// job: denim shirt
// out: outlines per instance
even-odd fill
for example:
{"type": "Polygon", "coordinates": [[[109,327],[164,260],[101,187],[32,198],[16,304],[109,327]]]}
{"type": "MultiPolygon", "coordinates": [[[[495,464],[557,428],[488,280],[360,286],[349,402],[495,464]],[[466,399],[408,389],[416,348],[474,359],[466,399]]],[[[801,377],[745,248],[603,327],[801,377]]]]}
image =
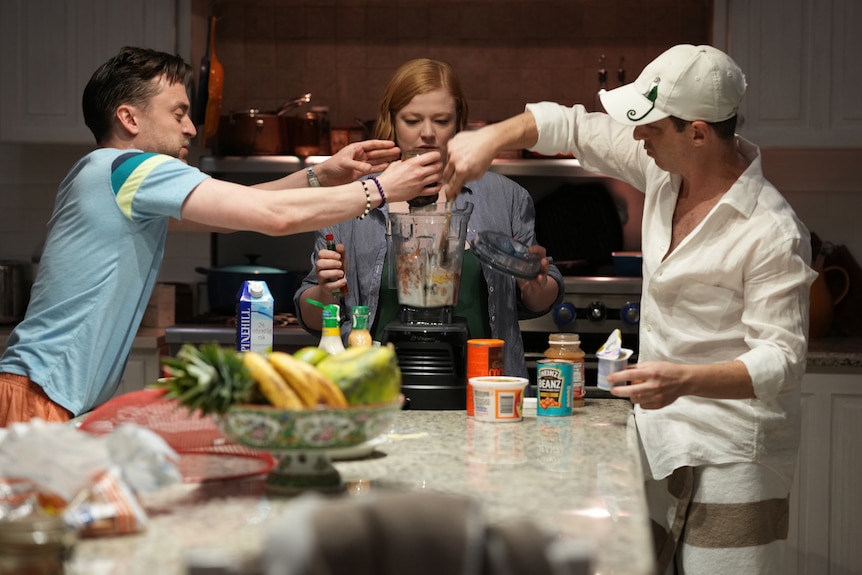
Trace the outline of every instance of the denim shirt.
{"type": "MultiPolygon", "coordinates": [[[[319,331],[310,329],[303,321],[300,304],[303,292],[318,283],[314,269],[318,251],[326,248],[325,234],[332,233],[336,242],[345,244],[349,293],[342,301],[342,309],[349,309],[355,305],[368,305],[371,319],[376,317],[382,272],[387,262],[387,246],[388,206],[371,211],[364,220],[354,219],[317,231],[315,242],[315,250],[311,255],[311,269],[294,296],[297,317],[301,326],[311,333],[319,335],[319,331]]],[[[489,171],[481,179],[468,183],[465,189],[455,199],[455,209],[462,209],[468,201],[474,206],[467,228],[467,242],[471,244],[479,231],[491,230],[505,233],[527,245],[535,244],[535,211],[532,199],[527,190],[508,178],[489,171]]],[[[515,278],[483,265],[483,274],[488,287],[488,312],[492,337],[505,340],[505,374],[526,377],[527,373],[521,336],[518,320],[541,316],[563,301],[564,289],[562,275],[551,260],[549,276],[558,286],[556,301],[546,309],[533,312],[523,306],[515,278]]],[[[350,330],[349,314],[343,314],[342,334],[345,339],[350,330]]]]}

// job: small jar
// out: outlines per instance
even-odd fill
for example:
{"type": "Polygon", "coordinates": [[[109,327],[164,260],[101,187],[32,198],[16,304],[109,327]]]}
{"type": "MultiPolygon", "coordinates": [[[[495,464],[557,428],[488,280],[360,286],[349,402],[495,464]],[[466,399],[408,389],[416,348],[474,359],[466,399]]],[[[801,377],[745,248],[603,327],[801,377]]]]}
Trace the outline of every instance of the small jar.
{"type": "Polygon", "coordinates": [[[77,533],[65,524],[61,517],[47,516],[34,516],[12,521],[0,521],[0,573],[12,575],[63,575],[65,561],[70,557],[77,539],[77,533]]]}
{"type": "Polygon", "coordinates": [[[578,334],[568,333],[555,333],[549,335],[549,346],[543,355],[548,359],[568,360],[573,362],[572,377],[572,407],[583,407],[585,403],[584,395],[585,373],[585,364],[584,360],[585,354],[580,347],[580,340],[578,334]]]}

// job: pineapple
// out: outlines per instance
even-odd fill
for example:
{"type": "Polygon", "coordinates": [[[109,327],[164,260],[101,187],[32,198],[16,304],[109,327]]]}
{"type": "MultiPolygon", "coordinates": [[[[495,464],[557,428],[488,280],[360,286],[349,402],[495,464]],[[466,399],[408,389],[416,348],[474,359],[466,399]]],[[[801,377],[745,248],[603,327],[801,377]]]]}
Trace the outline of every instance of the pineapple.
{"type": "Polygon", "coordinates": [[[250,402],[254,400],[255,385],[250,373],[243,363],[242,355],[234,350],[220,346],[214,342],[196,347],[191,344],[184,344],[175,357],[162,358],[162,362],[169,376],[158,385],[167,389],[166,399],[175,399],[191,411],[200,411],[202,415],[213,414],[223,414],[234,404],[250,402]]]}

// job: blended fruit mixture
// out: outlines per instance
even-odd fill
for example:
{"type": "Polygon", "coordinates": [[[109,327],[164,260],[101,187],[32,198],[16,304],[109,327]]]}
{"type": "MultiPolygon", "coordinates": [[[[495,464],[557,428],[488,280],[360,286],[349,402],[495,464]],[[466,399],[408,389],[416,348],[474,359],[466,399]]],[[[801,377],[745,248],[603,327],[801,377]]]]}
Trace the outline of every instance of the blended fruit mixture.
{"type": "Polygon", "coordinates": [[[435,263],[437,257],[428,258],[418,251],[407,254],[401,254],[397,261],[398,293],[400,304],[416,307],[429,308],[455,305],[457,301],[457,290],[460,280],[460,274],[435,263]]]}

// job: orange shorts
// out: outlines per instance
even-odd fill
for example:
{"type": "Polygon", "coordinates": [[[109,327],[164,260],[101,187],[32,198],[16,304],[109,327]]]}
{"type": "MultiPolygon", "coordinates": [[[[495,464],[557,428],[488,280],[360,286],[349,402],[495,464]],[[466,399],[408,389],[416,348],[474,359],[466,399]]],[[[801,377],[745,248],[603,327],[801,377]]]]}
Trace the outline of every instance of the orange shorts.
{"type": "Polygon", "coordinates": [[[46,395],[40,386],[31,381],[26,377],[14,374],[0,373],[0,427],[6,427],[13,422],[28,422],[33,418],[37,417],[50,422],[66,422],[73,418],[72,413],[54,402],[46,395]]]}

